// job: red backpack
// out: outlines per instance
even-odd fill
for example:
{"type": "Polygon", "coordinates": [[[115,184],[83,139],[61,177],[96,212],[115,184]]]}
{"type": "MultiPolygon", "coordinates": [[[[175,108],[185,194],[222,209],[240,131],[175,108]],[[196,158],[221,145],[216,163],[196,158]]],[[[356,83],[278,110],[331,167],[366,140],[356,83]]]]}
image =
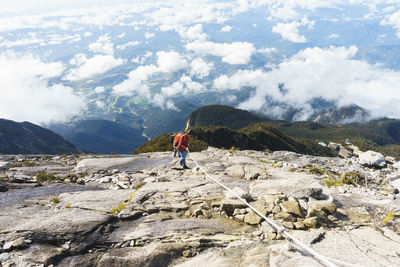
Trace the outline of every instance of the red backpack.
{"type": "Polygon", "coordinates": [[[178,144],[179,140],[182,135],[181,134],[177,134],[174,139],[173,144],[175,148],[178,144]]]}
{"type": "Polygon", "coordinates": [[[184,134],[180,136],[179,141],[177,147],[178,149],[182,151],[186,151],[187,148],[189,144],[189,136],[186,134],[184,134]]]}

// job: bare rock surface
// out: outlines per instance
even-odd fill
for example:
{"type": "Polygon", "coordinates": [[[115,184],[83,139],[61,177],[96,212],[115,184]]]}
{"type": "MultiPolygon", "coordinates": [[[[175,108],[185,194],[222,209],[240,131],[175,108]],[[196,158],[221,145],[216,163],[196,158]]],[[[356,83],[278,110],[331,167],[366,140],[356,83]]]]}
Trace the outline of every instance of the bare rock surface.
{"type": "Polygon", "coordinates": [[[211,147],[205,151],[193,153],[187,160],[190,170],[183,170],[171,153],[159,152],[130,157],[91,155],[50,156],[30,155],[0,155],[0,162],[8,163],[0,171],[0,266],[299,266],[324,266],[320,261],[284,240],[282,233],[270,225],[236,197],[238,195],[275,223],[286,228],[288,232],[339,266],[350,264],[361,266],[400,266],[400,215],[397,210],[400,203],[399,190],[392,182],[398,179],[398,169],[389,161],[385,167],[363,166],[357,159],[327,158],[304,155],[283,151],[271,153],[256,151],[230,151],[211,147]],[[214,182],[197,167],[192,157],[215,178],[233,191],[229,192],[214,182]]]}

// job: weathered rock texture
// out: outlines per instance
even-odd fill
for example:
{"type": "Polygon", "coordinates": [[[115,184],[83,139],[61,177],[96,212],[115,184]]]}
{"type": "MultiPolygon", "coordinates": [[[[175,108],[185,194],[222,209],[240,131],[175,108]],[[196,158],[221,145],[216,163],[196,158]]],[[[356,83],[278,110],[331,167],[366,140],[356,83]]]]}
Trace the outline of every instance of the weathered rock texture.
{"type": "MultiPolygon", "coordinates": [[[[0,171],[0,266],[255,266],[323,266],[317,260],[287,243],[279,232],[270,226],[244,204],[211,180],[188,157],[189,170],[183,170],[171,153],[153,153],[123,159],[116,156],[0,156],[4,169],[0,171]]],[[[391,185],[400,173],[390,163],[384,168],[376,169],[362,166],[357,160],[349,159],[315,157],[282,151],[270,153],[251,151],[232,151],[210,148],[204,152],[191,154],[212,176],[222,182],[264,214],[320,253],[334,260],[362,266],[400,266],[400,226],[396,211],[399,204],[398,190],[391,185]]]]}

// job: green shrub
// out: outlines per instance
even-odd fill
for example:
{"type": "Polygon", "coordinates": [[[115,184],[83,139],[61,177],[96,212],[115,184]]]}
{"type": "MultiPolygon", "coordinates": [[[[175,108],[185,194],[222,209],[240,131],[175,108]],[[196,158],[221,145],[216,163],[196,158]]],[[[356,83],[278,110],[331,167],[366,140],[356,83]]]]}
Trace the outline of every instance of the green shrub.
{"type": "Polygon", "coordinates": [[[44,171],[41,171],[36,174],[36,178],[37,182],[41,183],[47,181],[52,181],[61,180],[55,176],[51,174],[49,174],[44,171]]]}
{"type": "Polygon", "coordinates": [[[324,170],[320,167],[311,167],[309,170],[309,172],[310,174],[321,175],[325,174],[325,170],[324,170]]]}
{"type": "Polygon", "coordinates": [[[353,172],[347,172],[342,174],[340,180],[345,184],[347,184],[355,186],[358,184],[360,184],[364,183],[364,176],[360,173],[357,171],[353,172]]]}
{"type": "Polygon", "coordinates": [[[51,203],[52,201],[54,205],[58,205],[56,204],[60,203],[60,198],[59,197],[55,197],[51,199],[51,203]]]}
{"type": "Polygon", "coordinates": [[[396,218],[399,218],[400,216],[395,214],[395,211],[389,211],[383,219],[382,221],[385,225],[386,224],[392,220],[396,218]]]}

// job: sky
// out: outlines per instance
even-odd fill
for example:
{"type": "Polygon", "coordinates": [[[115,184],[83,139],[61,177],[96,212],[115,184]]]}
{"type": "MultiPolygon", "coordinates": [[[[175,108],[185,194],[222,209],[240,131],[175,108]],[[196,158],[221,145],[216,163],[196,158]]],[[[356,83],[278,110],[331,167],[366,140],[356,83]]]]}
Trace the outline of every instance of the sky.
{"type": "Polygon", "coordinates": [[[303,110],[294,119],[305,120],[313,111],[312,100],[321,98],[341,106],[356,104],[370,111],[374,117],[385,116],[400,118],[400,71],[398,67],[400,44],[400,0],[268,0],[237,0],[214,1],[209,0],[165,1],[39,0],[4,0],[0,14],[0,118],[44,124],[56,121],[65,121],[75,116],[90,112],[94,104],[98,110],[107,110],[109,97],[125,96],[137,100],[144,100],[157,108],[178,110],[174,99],[206,92],[224,92],[224,103],[277,118],[282,117],[289,106],[303,110]],[[244,92],[246,97],[238,97],[244,92]]]}

